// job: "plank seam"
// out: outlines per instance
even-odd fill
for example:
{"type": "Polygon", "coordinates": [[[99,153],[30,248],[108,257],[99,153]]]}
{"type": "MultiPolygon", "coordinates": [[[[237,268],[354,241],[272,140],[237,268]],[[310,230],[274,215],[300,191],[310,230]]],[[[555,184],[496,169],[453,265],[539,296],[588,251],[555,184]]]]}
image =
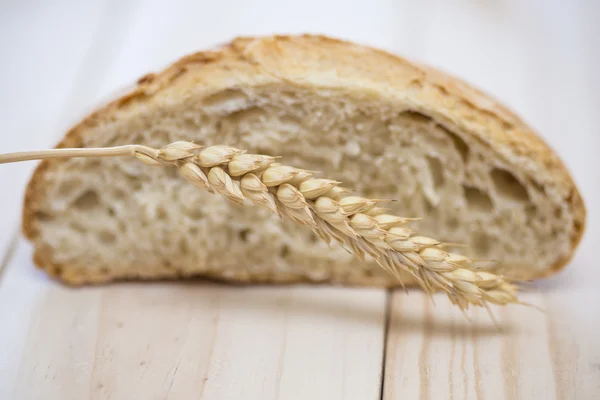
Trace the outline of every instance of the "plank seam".
{"type": "Polygon", "coordinates": [[[0,284],[2,281],[2,277],[13,257],[16,252],[18,245],[20,233],[18,228],[13,228],[13,233],[6,249],[0,262],[0,284]]]}
{"type": "Polygon", "coordinates": [[[379,399],[383,400],[384,395],[385,379],[386,374],[387,354],[387,350],[388,338],[390,329],[392,312],[392,308],[391,304],[393,291],[390,289],[386,289],[385,315],[384,328],[384,335],[382,360],[381,367],[380,390],[379,399]]]}

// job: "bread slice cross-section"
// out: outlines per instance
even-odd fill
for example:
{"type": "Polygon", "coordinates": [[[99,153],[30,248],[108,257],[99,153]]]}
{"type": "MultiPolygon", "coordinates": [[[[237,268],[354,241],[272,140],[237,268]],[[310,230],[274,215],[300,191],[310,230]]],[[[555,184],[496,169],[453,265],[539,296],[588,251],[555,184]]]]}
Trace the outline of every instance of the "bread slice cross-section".
{"type": "MultiPolygon", "coordinates": [[[[392,214],[423,218],[410,226],[416,231],[444,241],[469,245],[464,251],[474,257],[497,260],[496,271],[514,279],[535,279],[555,272],[569,261],[584,231],[585,206],[573,180],[558,156],[517,116],[486,95],[455,78],[382,51],[319,36],[240,38],[221,48],[185,56],[161,72],[140,78],[134,90],[91,114],[68,132],[58,147],[103,147],[137,143],[158,148],[180,139],[204,145],[225,144],[261,154],[281,156],[287,165],[318,171],[322,177],[339,181],[366,197],[396,200],[386,204],[392,214]]],[[[173,168],[153,168],[127,158],[45,160],[39,165],[26,191],[22,229],[35,246],[35,262],[49,273],[73,285],[127,279],[166,279],[195,276],[235,282],[265,283],[322,282],[350,285],[395,286],[400,282],[373,262],[358,261],[336,244],[329,247],[310,231],[257,207],[239,206],[188,184],[173,168]]]]}

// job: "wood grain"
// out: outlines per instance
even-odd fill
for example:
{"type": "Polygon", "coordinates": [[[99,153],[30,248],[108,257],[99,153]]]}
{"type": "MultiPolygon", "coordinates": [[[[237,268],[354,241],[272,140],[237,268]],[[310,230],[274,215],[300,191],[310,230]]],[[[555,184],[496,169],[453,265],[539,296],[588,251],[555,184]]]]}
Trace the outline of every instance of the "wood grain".
{"type": "Polygon", "coordinates": [[[596,340],[600,318],[600,294],[596,287],[600,278],[596,248],[600,239],[599,197],[600,161],[590,153],[600,148],[596,127],[600,122],[598,112],[600,81],[596,74],[590,74],[590,68],[600,66],[599,28],[590,21],[600,10],[598,3],[582,1],[568,2],[467,2],[458,8],[454,2],[427,0],[414,7],[421,9],[426,6],[430,12],[422,15],[418,25],[429,28],[419,31],[418,46],[409,48],[419,58],[462,76],[499,98],[523,115],[561,155],[580,184],[589,208],[588,230],[575,258],[564,272],[553,278],[527,287],[522,299],[544,308],[547,313],[540,313],[524,306],[495,310],[504,332],[496,332],[485,312],[478,310],[471,315],[474,323],[470,324],[441,297],[434,308],[417,292],[406,298],[401,293],[394,293],[387,347],[384,398],[461,399],[590,399],[600,397],[600,343],[596,340]]]}
{"type": "Polygon", "coordinates": [[[594,367],[600,360],[600,348],[592,339],[599,323],[595,320],[587,327],[580,327],[575,331],[571,325],[576,319],[554,302],[557,298],[573,299],[574,293],[549,295],[532,292],[523,294],[523,300],[546,308],[545,312],[522,306],[493,309],[498,321],[497,326],[484,310],[471,310],[469,321],[443,297],[436,295],[435,306],[420,292],[411,292],[409,296],[399,292],[393,294],[390,329],[388,334],[385,373],[384,399],[418,398],[423,399],[491,399],[541,398],[548,399],[592,398],[600,389],[598,383],[599,371],[594,367]],[[579,369],[581,365],[587,365],[584,370],[579,369]],[[557,324],[559,320],[568,325],[557,324]]]}
{"type": "Polygon", "coordinates": [[[93,288],[70,289],[49,281],[40,272],[31,270],[30,246],[22,242],[0,290],[0,313],[7,324],[2,331],[0,373],[0,398],[38,399],[132,399],[231,398],[260,399],[279,398],[352,399],[379,398],[383,352],[385,309],[385,292],[377,289],[354,289],[302,287],[234,287],[198,282],[178,283],[124,284],[93,288]],[[19,291],[6,287],[7,282],[19,291]]]}

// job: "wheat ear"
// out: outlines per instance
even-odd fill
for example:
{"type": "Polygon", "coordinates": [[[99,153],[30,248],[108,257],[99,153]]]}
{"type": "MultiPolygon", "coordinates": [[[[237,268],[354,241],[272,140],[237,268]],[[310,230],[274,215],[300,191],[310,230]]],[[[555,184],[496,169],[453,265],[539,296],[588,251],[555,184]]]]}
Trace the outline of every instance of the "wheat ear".
{"type": "Polygon", "coordinates": [[[431,238],[418,235],[404,225],[412,219],[387,214],[384,208],[377,206],[383,201],[352,195],[335,180],[313,178],[313,172],[279,164],[273,156],[250,154],[231,146],[217,146],[203,147],[187,141],[177,141],[159,149],[138,145],[130,145],[107,148],[56,149],[37,152],[28,152],[0,155],[0,163],[50,158],[132,156],[146,164],[156,166],[175,166],[186,181],[211,192],[216,192],[241,205],[246,199],[279,215],[287,217],[299,225],[307,225],[326,242],[337,241],[350,253],[362,260],[368,255],[374,258],[381,267],[398,278],[400,271],[408,272],[429,295],[438,290],[444,291],[452,302],[465,310],[471,305],[488,307],[488,303],[502,305],[519,302],[516,296],[517,287],[498,275],[481,270],[480,265],[467,257],[445,251],[447,244],[431,238]]]}

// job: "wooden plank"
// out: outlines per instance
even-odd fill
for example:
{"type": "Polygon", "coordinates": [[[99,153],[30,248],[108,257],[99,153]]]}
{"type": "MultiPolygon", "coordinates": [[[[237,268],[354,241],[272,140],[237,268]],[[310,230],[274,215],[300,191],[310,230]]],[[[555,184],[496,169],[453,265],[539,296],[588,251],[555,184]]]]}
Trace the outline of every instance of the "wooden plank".
{"type": "MultiPolygon", "coordinates": [[[[183,284],[127,284],[96,288],[69,289],[49,280],[31,265],[31,246],[23,241],[0,282],[0,319],[4,327],[0,332],[0,398],[55,398],[59,399],[106,398],[180,398],[190,396],[208,398],[379,398],[384,334],[385,291],[380,290],[352,290],[319,287],[253,288],[229,287],[197,283],[183,284]]],[[[71,27],[67,22],[60,30],[68,47],[70,39],[80,44],[83,52],[74,51],[68,59],[76,60],[77,67],[69,70],[70,80],[57,78],[55,83],[61,90],[47,115],[57,132],[64,129],[95,102],[142,75],[188,52],[219,43],[241,33],[267,33],[263,24],[253,18],[244,18],[245,26],[223,18],[224,13],[244,9],[255,14],[272,9],[273,2],[249,6],[240,2],[237,7],[207,6],[182,1],[172,2],[166,8],[163,2],[112,2],[92,3],[95,18],[89,17],[87,9],[73,11],[64,4],[38,10],[25,6],[17,7],[21,18],[31,18],[31,13],[42,22],[31,26],[31,31],[44,30],[42,11],[78,20],[71,27]]],[[[39,133],[39,141],[12,142],[16,150],[26,146],[46,147],[56,139],[46,131],[39,133]]],[[[288,26],[289,9],[278,9],[280,24],[288,26]]],[[[340,31],[351,32],[359,16],[354,16],[340,31]]],[[[30,112],[22,103],[19,108],[21,119],[30,112]]],[[[54,53],[50,62],[67,58],[54,53]]],[[[7,41],[3,48],[15,51],[7,41]]],[[[21,32],[15,23],[13,35],[21,32]]],[[[381,5],[370,12],[379,14],[381,5]]],[[[19,205],[10,203],[9,209],[16,209],[19,205]]],[[[40,72],[32,67],[31,76],[40,72]]],[[[387,37],[382,31],[374,36],[387,37]]],[[[341,1],[329,7],[339,8],[341,1]]]]}
{"type": "Polygon", "coordinates": [[[70,289],[50,281],[30,264],[30,244],[20,241],[18,251],[0,287],[0,313],[3,323],[0,344],[0,398],[35,399],[130,399],[196,398],[375,399],[379,397],[384,334],[385,292],[377,289],[350,289],[319,287],[235,287],[195,282],[184,283],[122,284],[92,288],[70,289]]]}
{"type": "MultiPolygon", "coordinates": [[[[18,251],[0,282],[0,319],[4,326],[0,333],[0,398],[157,398],[190,396],[209,398],[379,398],[383,351],[385,292],[381,290],[358,290],[327,288],[237,288],[198,284],[180,284],[118,285],[100,288],[67,289],[48,279],[31,265],[31,246],[20,241],[18,251]]],[[[45,32],[44,13],[50,13],[65,23],[59,28],[66,49],[75,41],[82,49],[67,56],[51,53],[48,63],[74,59],[67,76],[55,79],[45,93],[56,95],[44,125],[31,125],[39,140],[24,139],[6,150],[21,150],[24,146],[47,147],[57,138],[41,127],[51,125],[53,132],[63,130],[93,103],[145,73],[188,52],[221,42],[241,33],[268,33],[261,22],[249,18],[242,30],[233,20],[221,18],[232,8],[219,6],[206,7],[180,1],[165,7],[164,2],[111,2],[91,3],[92,19],[87,8],[72,10],[65,4],[36,9],[24,5],[15,8],[21,21],[34,15],[40,22],[29,25],[32,32],[45,32]],[[77,21],[73,24],[59,17],[64,15],[77,21]]],[[[246,9],[254,13],[271,10],[273,2],[260,5],[239,4],[234,10],[246,9]]],[[[31,113],[25,104],[18,104],[19,117],[14,117],[15,125],[31,113]]],[[[353,16],[338,32],[352,32],[359,16],[353,16]]],[[[281,24],[289,27],[289,9],[279,9],[281,24]]],[[[41,65],[37,64],[28,74],[34,76],[40,73],[41,65]]],[[[58,48],[49,35],[45,48],[58,48]]],[[[389,36],[379,30],[366,38],[389,36]]],[[[17,48],[6,42],[2,48],[12,52],[17,48]]],[[[16,94],[20,87],[16,85],[5,93],[16,94]]],[[[11,35],[22,33],[17,22],[11,35]]],[[[328,25],[323,21],[314,25],[315,30],[328,25]]],[[[382,4],[368,12],[380,14],[382,4]]],[[[33,47],[33,58],[44,50],[33,47]]],[[[7,204],[7,209],[16,210],[19,204],[7,204]]],[[[336,10],[344,2],[328,5],[336,10]]],[[[25,62],[20,60],[13,65],[16,69],[25,62]]],[[[51,101],[45,97],[38,107],[51,101]]],[[[17,194],[23,186],[13,185],[17,194]]]]}
{"type": "Polygon", "coordinates": [[[484,311],[478,310],[471,314],[474,323],[470,323],[443,298],[436,300],[437,306],[431,305],[422,293],[412,293],[407,299],[401,292],[393,295],[391,320],[387,346],[383,399],[418,398],[428,399],[597,398],[600,394],[600,346],[596,338],[600,322],[600,294],[596,287],[600,272],[596,266],[597,245],[600,241],[599,216],[593,205],[600,201],[600,162],[596,154],[600,144],[596,129],[600,121],[598,113],[600,82],[595,72],[600,66],[599,28],[592,16],[598,12],[598,3],[588,2],[481,2],[457,7],[451,2],[429,0],[411,5],[415,18],[411,24],[425,28],[418,35],[418,47],[410,39],[402,44],[417,57],[464,77],[509,104],[528,120],[559,153],[573,173],[589,206],[588,229],[578,253],[566,270],[557,277],[528,286],[521,299],[543,307],[547,312],[541,313],[529,308],[516,306],[495,310],[504,332],[497,332],[484,311]]]}
{"type": "Polygon", "coordinates": [[[421,292],[413,292],[407,298],[403,292],[393,294],[391,320],[387,346],[384,387],[384,399],[420,398],[425,399],[451,399],[562,398],[592,398],[600,392],[600,347],[597,343],[597,333],[600,323],[597,310],[588,308],[584,304],[598,304],[599,297],[593,288],[588,290],[570,290],[548,293],[529,292],[522,295],[523,300],[544,307],[545,313],[522,305],[494,309],[501,331],[497,328],[484,310],[472,310],[470,322],[443,297],[437,296],[435,306],[421,292]]]}

